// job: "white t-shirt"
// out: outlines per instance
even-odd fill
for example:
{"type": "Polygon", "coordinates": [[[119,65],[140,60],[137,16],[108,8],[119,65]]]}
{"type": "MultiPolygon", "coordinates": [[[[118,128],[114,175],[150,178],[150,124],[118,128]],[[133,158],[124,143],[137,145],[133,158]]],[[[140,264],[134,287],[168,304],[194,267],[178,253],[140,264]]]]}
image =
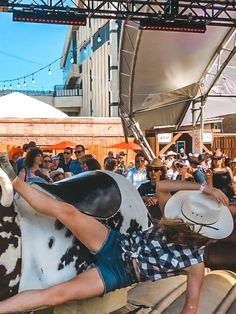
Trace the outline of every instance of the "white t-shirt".
{"type": "Polygon", "coordinates": [[[147,175],[146,168],[145,168],[140,171],[137,170],[136,167],[133,167],[128,170],[126,174],[126,178],[137,188],[142,183],[146,182],[147,180],[147,175]]]}

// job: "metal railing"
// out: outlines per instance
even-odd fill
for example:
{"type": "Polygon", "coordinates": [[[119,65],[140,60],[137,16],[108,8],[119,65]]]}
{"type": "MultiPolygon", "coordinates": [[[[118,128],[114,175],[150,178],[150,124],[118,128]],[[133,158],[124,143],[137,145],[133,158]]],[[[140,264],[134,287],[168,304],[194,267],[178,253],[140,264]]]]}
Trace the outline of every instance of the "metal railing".
{"type": "Polygon", "coordinates": [[[81,85],[76,85],[72,88],[71,88],[66,85],[55,85],[54,88],[53,96],[55,97],[59,97],[76,96],[82,96],[82,90],[80,86],[81,85]]]}
{"type": "Polygon", "coordinates": [[[53,94],[54,92],[49,90],[45,91],[46,90],[28,90],[12,89],[8,89],[4,90],[0,90],[0,94],[3,96],[4,95],[10,94],[14,92],[19,92],[26,95],[33,96],[53,96],[53,94]]]}
{"type": "Polygon", "coordinates": [[[72,88],[67,85],[55,85],[53,91],[47,90],[49,91],[41,90],[16,90],[12,89],[0,90],[0,96],[6,95],[14,92],[18,92],[31,96],[49,96],[58,97],[77,96],[82,96],[82,89],[80,85],[76,85],[72,88]]]}

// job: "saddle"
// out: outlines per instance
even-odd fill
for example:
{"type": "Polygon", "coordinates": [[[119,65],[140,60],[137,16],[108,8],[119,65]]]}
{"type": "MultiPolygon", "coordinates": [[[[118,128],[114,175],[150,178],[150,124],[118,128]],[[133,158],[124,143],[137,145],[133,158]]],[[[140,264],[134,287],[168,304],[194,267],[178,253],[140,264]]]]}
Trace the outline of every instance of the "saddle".
{"type": "Polygon", "coordinates": [[[49,183],[35,183],[47,192],[57,197],[57,198],[74,206],[80,211],[88,215],[101,219],[106,219],[111,217],[119,211],[121,203],[121,194],[119,186],[112,176],[102,171],[88,171],[51,184],[49,183]]]}

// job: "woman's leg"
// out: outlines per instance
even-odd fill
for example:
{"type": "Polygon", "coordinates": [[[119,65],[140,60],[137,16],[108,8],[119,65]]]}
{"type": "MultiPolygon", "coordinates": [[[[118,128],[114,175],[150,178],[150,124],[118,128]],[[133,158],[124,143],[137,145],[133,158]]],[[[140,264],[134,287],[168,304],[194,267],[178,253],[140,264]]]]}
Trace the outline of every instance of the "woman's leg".
{"type": "MultiPolygon", "coordinates": [[[[59,220],[68,228],[69,228],[76,238],[78,238],[89,250],[93,251],[97,251],[101,248],[106,238],[108,233],[108,229],[103,225],[92,217],[86,215],[78,211],[75,207],[64,202],[59,201],[51,197],[45,193],[27,184],[18,178],[11,175],[12,184],[16,192],[17,192],[36,210],[44,214],[54,217],[59,220]]],[[[7,173],[7,174],[13,171],[9,162],[4,155],[4,162],[0,156],[0,165],[7,173]]],[[[0,175],[5,176],[4,171],[0,175]]]]}
{"type": "Polygon", "coordinates": [[[96,268],[93,268],[79,275],[68,281],[45,289],[41,289],[24,291],[4,301],[0,302],[0,314],[22,312],[39,309],[45,307],[58,305],[69,301],[76,300],[82,300],[93,297],[101,295],[104,291],[104,287],[103,282],[96,268]]]}
{"type": "Polygon", "coordinates": [[[43,192],[27,184],[18,178],[17,178],[12,182],[14,190],[20,194],[34,209],[44,214],[54,217],[59,220],[68,228],[69,228],[76,238],[77,238],[91,251],[98,251],[103,244],[107,236],[108,232],[107,227],[102,224],[95,219],[78,211],[75,207],[67,203],[59,201],[55,199],[43,192]]]}

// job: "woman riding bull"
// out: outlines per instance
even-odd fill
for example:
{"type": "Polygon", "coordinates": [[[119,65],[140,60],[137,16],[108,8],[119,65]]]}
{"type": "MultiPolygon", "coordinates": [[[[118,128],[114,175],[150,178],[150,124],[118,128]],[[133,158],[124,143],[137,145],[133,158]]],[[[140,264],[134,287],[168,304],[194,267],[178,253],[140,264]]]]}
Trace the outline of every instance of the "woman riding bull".
{"type": "Polygon", "coordinates": [[[159,205],[163,210],[164,218],[148,230],[134,233],[130,236],[111,230],[93,218],[80,212],[72,205],[59,201],[36,189],[17,178],[9,162],[6,154],[1,154],[0,159],[0,165],[4,172],[0,170],[0,177],[4,178],[6,172],[11,180],[14,190],[22,196],[33,208],[41,213],[51,216],[59,220],[72,231],[75,236],[95,255],[96,261],[89,269],[68,281],[43,289],[30,290],[24,291],[0,303],[0,313],[12,313],[39,309],[48,306],[53,306],[74,300],[81,300],[97,296],[101,296],[116,289],[129,286],[140,281],[157,280],[179,274],[184,269],[187,274],[187,285],[186,298],[182,313],[196,313],[204,271],[203,254],[205,245],[212,239],[220,239],[228,236],[233,231],[233,220],[228,208],[228,199],[220,190],[207,186],[202,186],[196,183],[188,182],[161,181],[157,183],[157,196],[159,205]],[[174,192],[182,190],[171,197],[170,192],[174,192]]]}

